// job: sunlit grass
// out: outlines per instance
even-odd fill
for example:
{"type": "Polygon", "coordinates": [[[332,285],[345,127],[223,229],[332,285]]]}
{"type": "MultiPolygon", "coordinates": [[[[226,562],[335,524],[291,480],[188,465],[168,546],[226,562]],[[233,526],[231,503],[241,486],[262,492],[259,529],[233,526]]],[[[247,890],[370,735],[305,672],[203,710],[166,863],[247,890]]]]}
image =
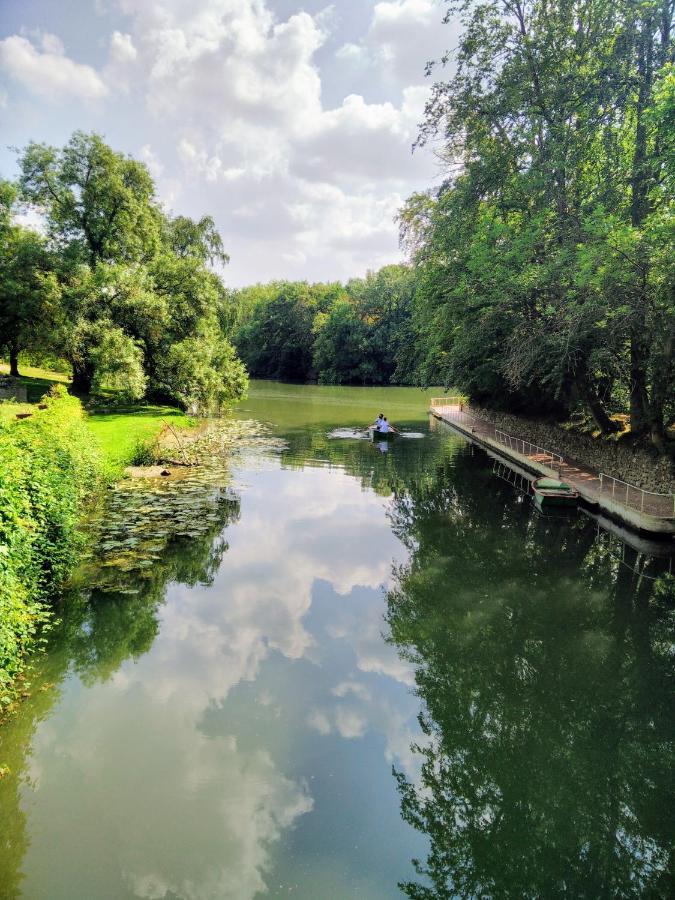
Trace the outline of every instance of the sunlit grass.
{"type": "Polygon", "coordinates": [[[97,441],[110,471],[114,474],[128,464],[140,442],[150,442],[160,434],[166,422],[174,428],[181,429],[186,428],[193,424],[193,420],[180,411],[169,407],[144,405],[131,407],[119,410],[99,411],[88,416],[87,422],[97,441]]]}
{"type": "MultiPolygon", "coordinates": [[[[119,474],[128,463],[141,442],[150,442],[159,435],[166,423],[177,429],[189,427],[194,421],[180,411],[172,407],[149,405],[133,405],[125,407],[116,406],[97,408],[89,413],[86,421],[104,457],[106,467],[111,476],[119,474]]],[[[20,383],[27,387],[29,403],[18,403],[11,401],[0,401],[0,425],[5,425],[14,420],[18,413],[35,411],[35,405],[54,383],[68,384],[71,379],[67,374],[20,364],[20,383]]],[[[0,363],[0,373],[9,374],[9,364],[0,363]]],[[[114,402],[114,394],[105,398],[107,402],[114,402]]]]}
{"type": "MultiPolygon", "coordinates": [[[[50,388],[55,383],[69,384],[71,379],[68,374],[20,364],[19,368],[20,372],[19,383],[27,388],[27,398],[29,403],[36,403],[50,388]]],[[[7,363],[0,362],[0,374],[9,374],[10,368],[7,363]]]]}
{"type": "Polygon", "coordinates": [[[18,403],[11,401],[0,401],[0,424],[4,424],[14,420],[17,414],[28,412],[32,412],[34,408],[31,404],[23,403],[18,403]]]}

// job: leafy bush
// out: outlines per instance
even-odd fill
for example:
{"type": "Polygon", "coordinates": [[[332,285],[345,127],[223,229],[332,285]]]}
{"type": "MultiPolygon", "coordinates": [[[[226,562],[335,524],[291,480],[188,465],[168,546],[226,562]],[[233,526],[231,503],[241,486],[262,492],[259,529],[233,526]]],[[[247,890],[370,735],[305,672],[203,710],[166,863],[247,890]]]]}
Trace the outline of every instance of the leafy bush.
{"type": "Polygon", "coordinates": [[[131,466],[151,466],[156,464],[159,460],[159,451],[156,439],[150,441],[137,438],[130,460],[131,466]]]}
{"type": "Polygon", "coordinates": [[[13,698],[13,683],[24,667],[26,654],[41,640],[40,633],[51,617],[48,600],[66,579],[74,566],[82,539],[78,527],[87,497],[92,495],[100,478],[101,464],[93,439],[83,420],[82,408],[78,400],[68,396],[63,385],[55,385],[44,399],[47,408],[24,420],[16,420],[0,429],[0,704],[6,706],[13,698]]]}

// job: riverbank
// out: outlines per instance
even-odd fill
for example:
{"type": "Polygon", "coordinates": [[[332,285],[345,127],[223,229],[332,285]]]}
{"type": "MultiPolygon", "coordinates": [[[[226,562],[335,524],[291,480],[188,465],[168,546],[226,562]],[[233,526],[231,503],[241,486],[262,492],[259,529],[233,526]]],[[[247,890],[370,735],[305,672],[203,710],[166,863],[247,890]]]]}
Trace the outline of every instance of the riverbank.
{"type": "Polygon", "coordinates": [[[668,456],[662,456],[623,441],[602,439],[551,423],[495,411],[471,403],[470,410],[475,417],[490,423],[502,431],[546,448],[565,457],[586,465],[591,468],[646,490],[661,493],[675,493],[675,460],[668,456]]]}
{"type": "Polygon", "coordinates": [[[586,508],[597,511],[631,529],[655,535],[672,536],[675,531],[674,494],[650,492],[610,476],[541,444],[523,438],[513,431],[507,433],[491,422],[477,416],[473,408],[459,397],[433,399],[430,410],[433,417],[490,452],[536,475],[553,475],[569,484],[579,493],[580,501],[586,508]]]}
{"type": "Polygon", "coordinates": [[[67,578],[75,565],[82,542],[79,523],[92,503],[104,478],[103,460],[92,433],[85,423],[82,405],[77,399],[68,395],[63,385],[54,385],[28,417],[5,422],[0,428],[0,714],[10,706],[25,686],[21,685],[28,655],[42,643],[52,615],[50,601],[53,594],[67,578]]]}
{"type": "Polygon", "coordinates": [[[44,643],[54,617],[54,605],[87,546],[86,525],[93,517],[107,486],[121,478],[127,465],[150,458],[163,431],[177,433],[195,423],[179,410],[161,406],[97,407],[88,412],[80,400],[67,394],[67,375],[29,367],[16,382],[21,389],[23,402],[0,401],[0,720],[14,705],[16,700],[28,692],[27,672],[29,656],[44,643]]]}

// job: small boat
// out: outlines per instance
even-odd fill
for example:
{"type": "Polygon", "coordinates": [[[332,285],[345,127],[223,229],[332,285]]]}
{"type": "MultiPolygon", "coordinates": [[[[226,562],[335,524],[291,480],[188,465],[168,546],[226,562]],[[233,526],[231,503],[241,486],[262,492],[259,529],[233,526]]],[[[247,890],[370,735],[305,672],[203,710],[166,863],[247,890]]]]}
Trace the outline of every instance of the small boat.
{"type": "Polygon", "coordinates": [[[542,477],[533,481],[532,486],[535,503],[539,509],[547,508],[552,506],[561,507],[573,507],[577,505],[579,494],[571,485],[552,478],[542,477]]]}
{"type": "Polygon", "coordinates": [[[371,438],[374,441],[394,440],[398,436],[398,432],[393,431],[383,432],[371,426],[368,430],[371,438]]]}

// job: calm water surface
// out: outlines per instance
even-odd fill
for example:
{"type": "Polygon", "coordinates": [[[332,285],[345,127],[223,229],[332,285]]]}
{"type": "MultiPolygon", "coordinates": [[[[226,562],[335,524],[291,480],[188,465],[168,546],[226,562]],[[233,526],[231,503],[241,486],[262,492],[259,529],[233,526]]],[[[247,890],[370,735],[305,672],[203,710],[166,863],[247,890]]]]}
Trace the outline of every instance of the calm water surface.
{"type": "Polygon", "coordinates": [[[320,388],[256,383],[236,415],[269,424],[279,443],[250,448],[231,460],[226,496],[216,488],[180,520],[179,537],[156,526],[151,562],[143,572],[112,569],[76,590],[21,711],[0,732],[0,762],[12,770],[0,783],[0,896],[10,898],[244,898],[285,895],[304,898],[475,897],[669,897],[673,888],[673,602],[656,580],[660,562],[624,554],[643,574],[616,561],[614,547],[587,518],[541,519],[520,492],[497,475],[493,461],[445,430],[429,430],[426,394],[412,389],[320,388]],[[329,434],[367,424],[381,409],[400,425],[423,436],[383,445],[329,434]]]}

